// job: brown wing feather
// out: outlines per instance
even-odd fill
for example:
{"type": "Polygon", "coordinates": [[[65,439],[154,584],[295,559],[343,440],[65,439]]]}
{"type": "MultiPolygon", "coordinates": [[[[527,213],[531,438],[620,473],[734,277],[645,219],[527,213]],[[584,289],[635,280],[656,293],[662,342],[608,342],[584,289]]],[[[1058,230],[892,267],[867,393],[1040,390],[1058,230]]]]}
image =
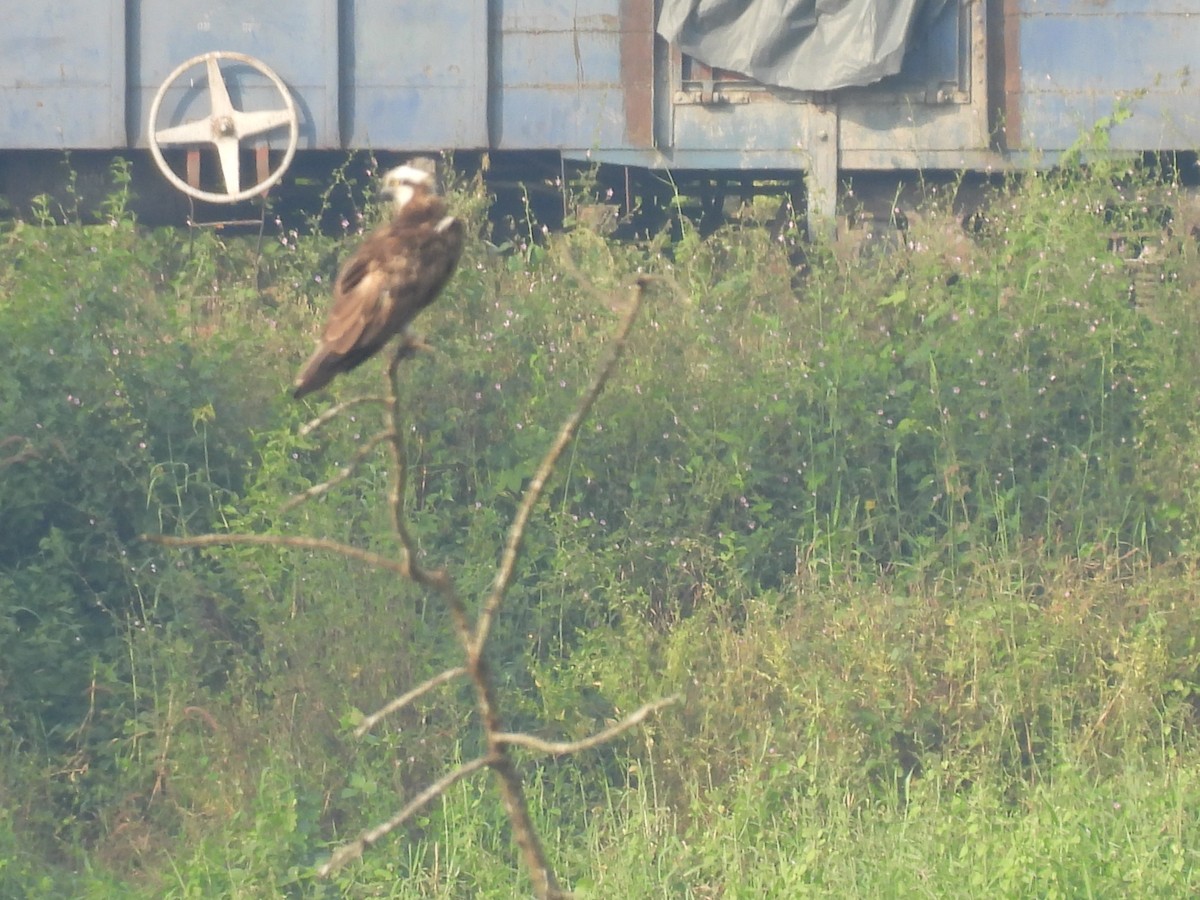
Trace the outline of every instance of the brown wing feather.
{"type": "Polygon", "coordinates": [[[347,353],[356,345],[369,342],[380,329],[383,312],[380,308],[388,292],[387,273],[377,263],[371,263],[365,275],[348,290],[343,290],[340,281],[335,290],[335,305],[322,336],[322,342],[331,351],[343,354],[347,353]]]}
{"type": "Polygon", "coordinates": [[[325,385],[339,372],[349,371],[377,352],[393,336],[403,330],[421,310],[435,299],[455,268],[462,249],[463,227],[457,219],[446,221],[444,202],[432,195],[415,199],[388,223],[373,231],[341,270],[334,288],[334,305],[318,348],[298,376],[294,396],[300,397],[325,385]]]}

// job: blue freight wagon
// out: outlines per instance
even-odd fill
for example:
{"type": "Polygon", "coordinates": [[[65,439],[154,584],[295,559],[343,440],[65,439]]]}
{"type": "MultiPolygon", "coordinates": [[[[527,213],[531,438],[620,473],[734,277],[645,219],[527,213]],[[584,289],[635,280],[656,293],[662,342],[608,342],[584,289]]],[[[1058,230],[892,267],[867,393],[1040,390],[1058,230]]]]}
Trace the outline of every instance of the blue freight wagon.
{"type": "Polygon", "coordinates": [[[286,178],[292,159],[323,150],[549,152],[565,159],[673,172],[782,173],[804,178],[810,216],[833,213],[840,174],[916,169],[981,171],[1050,163],[1096,121],[1127,100],[1134,114],[1112,128],[1111,147],[1131,151],[1193,151],[1200,146],[1200,81],[1191,70],[1200,59],[1200,0],[863,0],[719,3],[709,0],[388,0],[0,0],[0,189],[11,194],[36,183],[37,168],[61,150],[131,152],[156,159],[163,171],[153,180],[216,201],[247,198],[286,178]]]}

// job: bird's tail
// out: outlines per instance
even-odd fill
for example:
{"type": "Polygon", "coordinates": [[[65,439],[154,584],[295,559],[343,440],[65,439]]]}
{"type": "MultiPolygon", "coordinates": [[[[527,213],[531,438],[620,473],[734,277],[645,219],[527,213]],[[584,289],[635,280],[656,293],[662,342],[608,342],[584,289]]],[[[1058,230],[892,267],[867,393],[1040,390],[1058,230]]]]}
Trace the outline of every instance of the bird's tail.
{"type": "Polygon", "coordinates": [[[306,395],[322,388],[330,382],[339,369],[335,360],[331,360],[328,350],[321,345],[314,353],[306,363],[294,382],[293,398],[300,399],[306,395]]]}

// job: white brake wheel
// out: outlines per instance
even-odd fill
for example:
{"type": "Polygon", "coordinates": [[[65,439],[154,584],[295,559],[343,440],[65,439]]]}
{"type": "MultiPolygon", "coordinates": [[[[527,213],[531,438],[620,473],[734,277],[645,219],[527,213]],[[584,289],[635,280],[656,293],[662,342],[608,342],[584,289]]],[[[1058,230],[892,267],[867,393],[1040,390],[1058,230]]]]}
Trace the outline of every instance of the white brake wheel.
{"type": "Polygon", "coordinates": [[[165,177],[179,190],[195,198],[214,203],[234,203],[261,195],[280,180],[293,159],[299,140],[299,125],[297,111],[289,91],[278,75],[258,59],[241,53],[224,51],[214,51],[191,58],[175,69],[159,87],[149,110],[148,141],[152,156],[165,177]],[[168,92],[188,70],[201,65],[206,69],[210,111],[209,117],[162,128],[157,124],[161,103],[168,92]],[[256,70],[272,83],[282,98],[283,108],[258,111],[244,111],[234,108],[219,64],[222,60],[243,64],[256,70]],[[161,150],[163,145],[176,146],[212,145],[216,148],[226,192],[205,191],[180,178],[167,162],[161,150]],[[243,140],[286,127],[289,131],[287,146],[281,161],[267,176],[250,187],[242,189],[239,152],[243,140]]]}

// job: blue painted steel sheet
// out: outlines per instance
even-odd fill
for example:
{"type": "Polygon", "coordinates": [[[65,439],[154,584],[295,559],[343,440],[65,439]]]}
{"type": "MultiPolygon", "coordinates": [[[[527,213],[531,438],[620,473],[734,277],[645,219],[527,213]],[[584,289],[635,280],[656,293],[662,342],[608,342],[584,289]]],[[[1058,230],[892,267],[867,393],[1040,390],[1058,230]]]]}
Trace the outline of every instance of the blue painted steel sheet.
{"type": "Polygon", "coordinates": [[[499,47],[493,46],[496,96],[492,105],[491,145],[501,149],[557,148],[629,148],[650,147],[653,139],[653,4],[638,0],[581,0],[569,3],[540,0],[502,0],[499,18],[499,47]]]}
{"type": "Polygon", "coordinates": [[[343,131],[350,146],[392,150],[429,150],[439,148],[483,148],[487,147],[488,25],[487,4],[478,0],[346,0],[343,26],[349,35],[348,50],[343,59],[342,76],[344,86],[343,131]]]}
{"type": "Polygon", "coordinates": [[[5,3],[0,31],[0,147],[21,149],[110,148],[125,145],[125,37],[123,0],[56,0],[52,2],[10,2],[5,3]]]}
{"type": "Polygon", "coordinates": [[[805,126],[805,105],[773,102],[720,107],[684,106],[675,110],[674,146],[676,150],[724,150],[748,153],[788,150],[806,158],[807,154],[798,151],[811,145],[805,126]]]}
{"type": "Polygon", "coordinates": [[[1160,15],[1172,14],[1195,15],[1197,11],[1196,0],[1017,0],[1017,5],[1023,15],[1068,15],[1073,17],[1143,15],[1151,14],[1160,15]]]}
{"type": "MultiPolygon", "coordinates": [[[[288,83],[301,114],[301,148],[367,147],[390,150],[453,148],[548,149],[615,159],[736,160],[738,166],[777,164],[809,153],[807,113],[794,95],[756,96],[753,103],[710,106],[696,98],[670,99],[678,86],[678,57],[654,52],[654,3],[644,0],[248,0],[0,0],[0,149],[144,147],[149,103],[160,84],[182,60],[210,50],[239,51],[261,59],[288,83]]],[[[1003,114],[1013,160],[1024,160],[1035,148],[1051,155],[1067,147],[1125,97],[1135,114],[1112,130],[1112,144],[1119,149],[1194,149],[1200,145],[1200,82],[1194,71],[1200,46],[1200,0],[987,0],[1000,14],[987,39],[1004,50],[1003,84],[990,85],[1003,114]]],[[[968,47],[979,6],[962,0],[928,34],[917,38],[902,73],[877,86],[836,93],[831,99],[840,117],[837,149],[842,165],[887,166],[988,150],[988,110],[978,98],[984,93],[982,28],[968,47]]],[[[163,108],[170,120],[205,115],[202,70],[195,70],[194,84],[180,85],[163,108]]],[[[266,82],[231,70],[235,102],[248,109],[276,108],[279,100],[266,82]]]]}
{"type": "MultiPolygon", "coordinates": [[[[339,40],[337,4],[326,0],[238,0],[193,0],[184,4],[171,0],[128,0],[131,20],[130,101],[131,142],[145,147],[148,112],[155,92],[168,75],[186,59],[213,50],[242,52],[260,60],[276,72],[289,87],[300,114],[300,149],[341,147],[338,110],[338,60],[339,40]]],[[[280,108],[279,97],[267,81],[234,70],[230,93],[239,108],[254,110],[280,108]]],[[[163,107],[164,113],[189,120],[208,113],[203,100],[193,103],[186,85],[169,92],[163,107]]],[[[281,137],[272,137],[271,146],[281,146],[281,137]]]]}
{"type": "Polygon", "coordinates": [[[952,83],[960,79],[963,68],[963,61],[969,53],[969,47],[965,45],[965,39],[969,35],[966,18],[969,12],[957,2],[948,2],[928,25],[928,31],[912,36],[911,43],[905,54],[900,73],[881,82],[885,87],[916,83],[926,84],[936,82],[952,83]]]}
{"type": "Polygon", "coordinates": [[[501,73],[502,89],[496,133],[498,147],[524,149],[548,145],[611,147],[626,147],[622,90],[617,63],[618,36],[614,33],[597,31],[570,34],[562,32],[513,32],[505,36],[501,73]]]}
{"type": "Polygon", "coordinates": [[[1200,0],[1019,0],[1010,14],[1016,16],[1018,24],[1016,50],[1020,66],[1018,97],[1008,97],[1008,108],[1017,120],[1017,134],[1008,134],[1013,145],[1050,151],[1069,148],[1101,118],[1112,114],[1118,102],[1126,103],[1134,114],[1112,130],[1112,144],[1116,149],[1143,150],[1195,149],[1200,143],[1200,84],[1193,71],[1200,60],[1200,0]]]}

